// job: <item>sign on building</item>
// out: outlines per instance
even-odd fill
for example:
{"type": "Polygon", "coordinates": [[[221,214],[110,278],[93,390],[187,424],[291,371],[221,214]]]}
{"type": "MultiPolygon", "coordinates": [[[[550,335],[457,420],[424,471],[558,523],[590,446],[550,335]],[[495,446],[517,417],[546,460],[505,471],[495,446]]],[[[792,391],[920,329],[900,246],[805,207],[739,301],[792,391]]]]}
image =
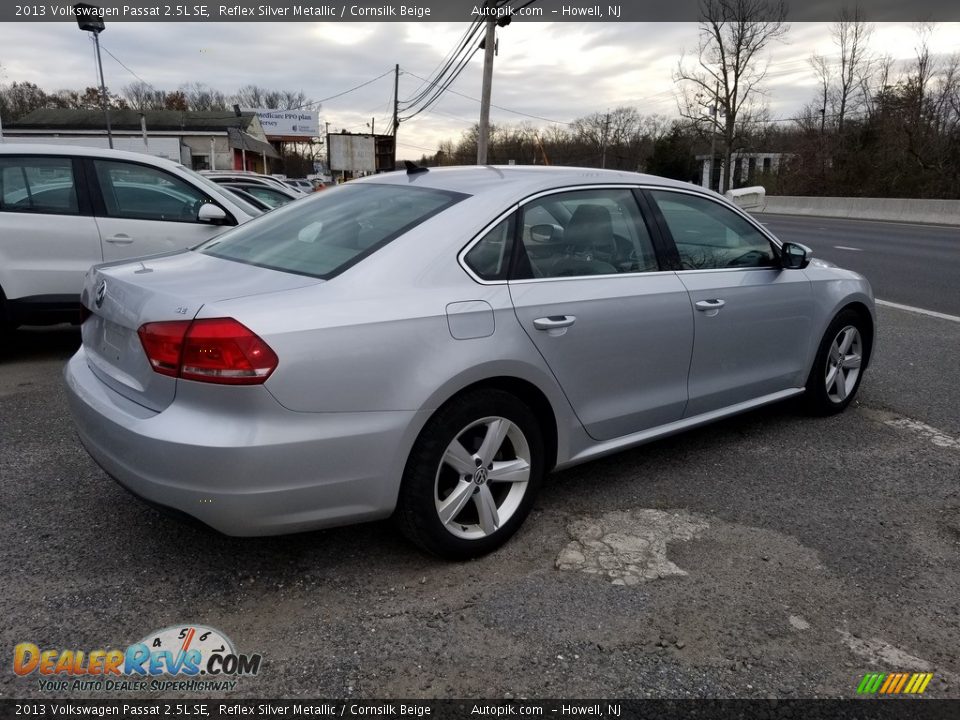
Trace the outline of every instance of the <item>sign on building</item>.
{"type": "Polygon", "coordinates": [[[359,172],[367,172],[372,173],[376,171],[376,151],[375,136],[371,135],[345,134],[331,134],[327,136],[330,162],[330,169],[334,171],[359,172]]]}
{"type": "Polygon", "coordinates": [[[265,134],[269,137],[297,137],[308,138],[319,137],[319,116],[317,112],[305,110],[277,110],[257,109],[255,111],[265,134]]]}

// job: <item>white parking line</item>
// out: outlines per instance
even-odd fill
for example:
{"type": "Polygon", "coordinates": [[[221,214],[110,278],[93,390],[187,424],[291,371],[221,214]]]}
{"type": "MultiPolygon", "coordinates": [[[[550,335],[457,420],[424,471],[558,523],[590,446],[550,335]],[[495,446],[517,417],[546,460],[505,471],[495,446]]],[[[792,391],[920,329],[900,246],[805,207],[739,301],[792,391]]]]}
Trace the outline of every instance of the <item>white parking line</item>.
{"type": "Polygon", "coordinates": [[[885,424],[892,427],[913,432],[928,440],[933,444],[939,447],[960,450],[960,440],[956,439],[940,430],[919,421],[908,418],[895,418],[897,419],[886,420],[885,424]]]}
{"type": "Polygon", "coordinates": [[[862,252],[862,249],[854,247],[844,246],[834,246],[835,249],[837,249],[849,251],[862,252]]]}
{"type": "Polygon", "coordinates": [[[952,315],[907,305],[887,301],[880,299],[876,299],[875,303],[879,305],[936,318],[956,322],[960,322],[960,316],[952,315]]]}

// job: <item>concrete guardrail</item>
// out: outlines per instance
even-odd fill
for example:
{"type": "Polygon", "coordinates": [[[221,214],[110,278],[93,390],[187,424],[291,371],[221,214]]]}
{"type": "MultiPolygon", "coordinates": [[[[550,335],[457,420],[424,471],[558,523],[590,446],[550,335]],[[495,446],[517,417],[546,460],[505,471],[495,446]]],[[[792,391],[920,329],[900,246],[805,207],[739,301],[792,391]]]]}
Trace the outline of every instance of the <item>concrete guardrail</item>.
{"type": "Polygon", "coordinates": [[[873,220],[898,222],[960,226],[960,200],[946,199],[857,198],[780,196],[765,196],[765,203],[744,208],[751,212],[873,220]]]}

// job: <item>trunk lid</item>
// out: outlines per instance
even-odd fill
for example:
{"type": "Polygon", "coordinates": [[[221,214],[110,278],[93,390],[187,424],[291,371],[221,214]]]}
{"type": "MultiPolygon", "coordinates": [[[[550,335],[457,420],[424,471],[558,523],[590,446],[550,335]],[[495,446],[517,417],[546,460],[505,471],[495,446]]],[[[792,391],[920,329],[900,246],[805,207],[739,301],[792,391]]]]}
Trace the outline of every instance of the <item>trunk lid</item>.
{"type": "Polygon", "coordinates": [[[154,372],[136,331],[147,322],[192,320],[205,303],[282,291],[323,283],[319,279],[272,270],[218,258],[196,252],[186,251],[97,266],[87,272],[82,293],[83,304],[92,313],[82,325],[83,343],[91,369],[101,381],[128,399],[156,411],[164,410],[175,397],[177,379],[154,372]]]}

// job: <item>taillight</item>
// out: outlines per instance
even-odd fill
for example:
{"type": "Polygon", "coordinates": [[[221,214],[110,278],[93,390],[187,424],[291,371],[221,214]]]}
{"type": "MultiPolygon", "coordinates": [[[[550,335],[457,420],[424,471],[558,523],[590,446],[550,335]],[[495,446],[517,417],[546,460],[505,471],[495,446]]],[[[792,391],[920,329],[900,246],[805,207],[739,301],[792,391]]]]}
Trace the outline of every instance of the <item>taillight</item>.
{"type": "Polygon", "coordinates": [[[263,383],[278,365],[278,358],[271,348],[248,328],[231,318],[206,319],[147,323],[139,329],[138,334],[153,369],[158,373],[174,377],[218,384],[251,385],[263,383]]]}

